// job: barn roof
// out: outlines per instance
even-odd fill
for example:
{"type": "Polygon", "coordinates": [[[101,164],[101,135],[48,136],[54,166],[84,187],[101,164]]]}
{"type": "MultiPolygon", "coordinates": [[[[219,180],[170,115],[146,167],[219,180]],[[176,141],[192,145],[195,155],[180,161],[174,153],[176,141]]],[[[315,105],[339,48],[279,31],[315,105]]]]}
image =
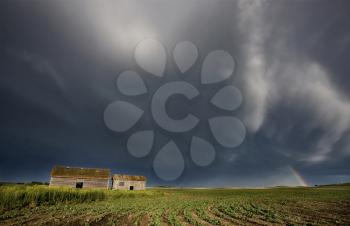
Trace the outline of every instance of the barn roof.
{"type": "Polygon", "coordinates": [[[51,175],[53,177],[68,177],[92,179],[94,178],[97,179],[97,178],[102,179],[109,179],[110,177],[110,171],[109,169],[89,168],[71,167],[65,166],[55,166],[52,168],[51,175]]]}
{"type": "Polygon", "coordinates": [[[122,180],[137,181],[146,181],[146,177],[145,176],[135,175],[126,175],[118,174],[114,174],[113,177],[114,180],[122,180]]]}

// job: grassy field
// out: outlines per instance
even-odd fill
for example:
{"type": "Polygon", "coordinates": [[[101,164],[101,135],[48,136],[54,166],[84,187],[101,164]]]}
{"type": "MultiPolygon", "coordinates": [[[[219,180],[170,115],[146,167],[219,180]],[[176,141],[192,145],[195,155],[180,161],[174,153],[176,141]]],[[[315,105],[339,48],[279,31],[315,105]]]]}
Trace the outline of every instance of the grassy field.
{"type": "Polygon", "coordinates": [[[311,188],[282,188],[260,189],[150,189],[144,191],[117,191],[81,190],[62,188],[49,188],[43,185],[30,186],[22,185],[2,185],[0,189],[0,225],[198,225],[330,225],[350,225],[350,186],[326,186],[311,188]]]}

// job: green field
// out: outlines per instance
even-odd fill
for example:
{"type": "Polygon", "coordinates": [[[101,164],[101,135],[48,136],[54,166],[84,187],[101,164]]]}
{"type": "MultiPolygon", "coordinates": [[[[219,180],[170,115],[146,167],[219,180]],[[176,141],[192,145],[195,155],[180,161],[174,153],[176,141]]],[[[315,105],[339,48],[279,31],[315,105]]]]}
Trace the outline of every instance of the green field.
{"type": "Polygon", "coordinates": [[[144,191],[123,191],[82,190],[62,188],[49,188],[43,185],[30,186],[26,185],[2,185],[0,189],[0,225],[350,225],[350,186],[346,185],[340,186],[326,186],[311,188],[281,188],[259,189],[150,189],[144,191]]]}

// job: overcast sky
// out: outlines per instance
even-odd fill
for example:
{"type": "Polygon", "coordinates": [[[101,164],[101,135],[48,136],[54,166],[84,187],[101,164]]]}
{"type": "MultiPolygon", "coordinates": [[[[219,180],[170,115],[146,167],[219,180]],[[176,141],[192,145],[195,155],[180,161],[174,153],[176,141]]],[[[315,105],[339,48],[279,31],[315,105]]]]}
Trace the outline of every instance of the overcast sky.
{"type": "Polygon", "coordinates": [[[320,184],[350,181],[350,3],[346,0],[290,0],[282,1],[216,0],[166,1],[156,0],[116,1],[41,1],[1,0],[0,8],[0,181],[48,181],[51,167],[57,165],[110,168],[115,173],[141,174],[149,177],[149,185],[166,184],[181,186],[255,186],[320,184]],[[129,102],[148,110],[154,89],[170,81],[184,80],[193,84],[203,96],[209,96],[223,85],[235,85],[240,91],[244,100],[238,109],[229,113],[199,104],[193,105],[174,100],[169,108],[178,116],[183,116],[191,112],[231,115],[241,120],[247,130],[244,140],[237,148],[224,148],[212,136],[210,129],[204,126],[183,134],[173,134],[163,130],[153,122],[151,114],[146,111],[131,132],[117,133],[109,129],[103,118],[106,107],[117,99],[129,102]],[[205,57],[213,50],[224,50],[234,58],[235,66],[232,78],[209,89],[197,83],[205,57]],[[149,75],[134,59],[135,46],[145,39],[159,40],[166,51],[165,78],[159,80],[149,75]],[[176,180],[163,181],[154,170],[154,161],[158,152],[170,140],[174,140],[181,152],[184,160],[184,170],[176,180]],[[136,71],[146,83],[151,93],[135,98],[123,96],[117,89],[116,80],[120,73],[129,70],[136,71]],[[134,132],[145,127],[155,130],[155,144],[149,154],[137,159],[126,150],[127,138],[134,132]],[[203,167],[196,165],[191,158],[188,143],[195,134],[205,137],[215,147],[215,158],[210,165],[203,167]],[[184,76],[180,76],[173,58],[173,51],[176,44],[183,41],[192,42],[198,49],[198,59],[184,76]]]}

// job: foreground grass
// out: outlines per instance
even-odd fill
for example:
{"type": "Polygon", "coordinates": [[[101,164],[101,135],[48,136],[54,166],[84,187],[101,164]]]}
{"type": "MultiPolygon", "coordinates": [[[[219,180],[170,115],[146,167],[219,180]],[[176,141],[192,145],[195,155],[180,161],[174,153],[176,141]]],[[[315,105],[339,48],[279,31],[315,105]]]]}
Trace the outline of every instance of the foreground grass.
{"type": "Polygon", "coordinates": [[[22,185],[10,185],[8,186],[0,186],[0,209],[1,211],[17,208],[29,206],[34,207],[42,205],[65,204],[70,204],[85,203],[94,201],[98,201],[110,199],[141,197],[146,196],[151,196],[155,193],[151,191],[140,191],[136,192],[120,191],[113,191],[98,189],[79,189],[60,187],[50,187],[43,185],[36,185],[32,186],[22,185]]]}
{"type": "Polygon", "coordinates": [[[35,206],[46,204],[51,205],[49,204],[65,203],[69,202],[74,203],[78,203],[102,200],[106,198],[106,193],[100,190],[80,190],[65,188],[49,188],[45,186],[30,186],[20,185],[18,186],[4,186],[0,187],[0,205],[2,209],[6,210],[16,208],[16,207],[35,206]]]}
{"type": "Polygon", "coordinates": [[[114,191],[92,190],[81,190],[61,188],[50,188],[43,186],[2,186],[0,190],[0,225],[199,225],[344,225],[350,225],[350,186],[337,186],[314,188],[283,188],[261,189],[150,189],[146,191],[114,191]]]}

